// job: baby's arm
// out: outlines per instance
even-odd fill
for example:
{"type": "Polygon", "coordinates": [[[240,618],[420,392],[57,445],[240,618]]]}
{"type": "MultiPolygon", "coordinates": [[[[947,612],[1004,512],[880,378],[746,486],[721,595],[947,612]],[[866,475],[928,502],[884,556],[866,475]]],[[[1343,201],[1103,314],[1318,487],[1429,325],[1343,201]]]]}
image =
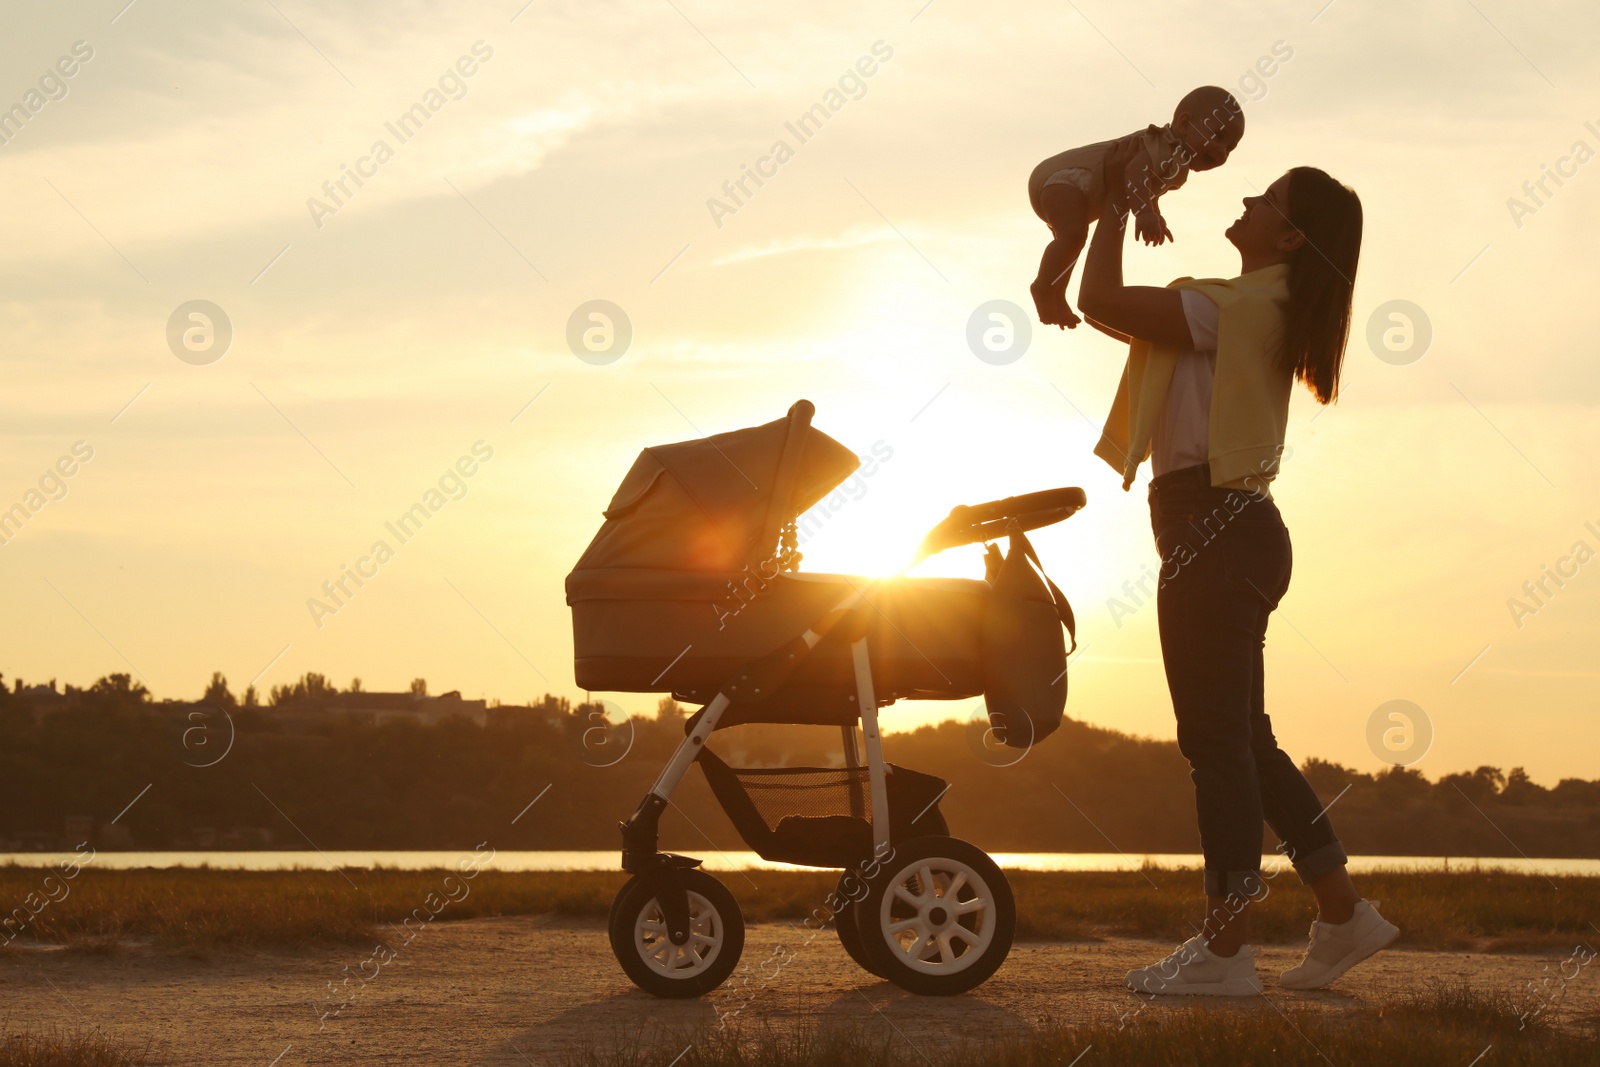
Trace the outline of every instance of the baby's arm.
{"type": "Polygon", "coordinates": [[[1138,238],[1153,246],[1174,239],[1159,210],[1159,198],[1166,190],[1165,183],[1148,153],[1140,150],[1135,161],[1129,165],[1127,172],[1130,210],[1135,217],[1135,233],[1138,238]]]}

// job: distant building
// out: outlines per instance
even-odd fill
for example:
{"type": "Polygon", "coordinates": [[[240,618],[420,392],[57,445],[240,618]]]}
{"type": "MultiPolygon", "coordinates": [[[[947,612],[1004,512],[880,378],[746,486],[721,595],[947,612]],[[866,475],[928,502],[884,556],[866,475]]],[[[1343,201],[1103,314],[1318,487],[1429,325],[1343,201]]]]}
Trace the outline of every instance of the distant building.
{"type": "Polygon", "coordinates": [[[290,720],[325,720],[331,716],[343,716],[349,721],[375,725],[399,720],[433,725],[454,717],[463,717],[481,726],[487,722],[487,702],[483,700],[463,700],[458,690],[435,696],[427,696],[406,692],[345,692],[287,702],[264,710],[269,717],[290,720]]]}
{"type": "Polygon", "coordinates": [[[498,726],[512,726],[535,722],[540,723],[553,729],[558,728],[571,717],[569,710],[549,702],[539,705],[509,705],[501,704],[492,706],[487,709],[488,723],[498,726]]]}
{"type": "Polygon", "coordinates": [[[49,684],[39,684],[18,689],[11,697],[12,703],[27,710],[36,722],[55,712],[76,706],[80,703],[77,692],[64,694],[56,690],[54,681],[49,684]]]}

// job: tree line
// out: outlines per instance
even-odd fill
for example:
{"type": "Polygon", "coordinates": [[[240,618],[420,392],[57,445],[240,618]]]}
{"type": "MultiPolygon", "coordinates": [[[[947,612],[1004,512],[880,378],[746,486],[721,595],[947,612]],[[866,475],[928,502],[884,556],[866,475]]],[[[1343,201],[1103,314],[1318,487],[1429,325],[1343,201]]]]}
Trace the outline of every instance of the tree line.
{"type": "MultiPolygon", "coordinates": [[[[603,705],[550,697],[492,715],[483,726],[459,717],[435,724],[400,721],[371,725],[341,714],[317,721],[275,715],[273,705],[328,693],[326,677],[311,674],[271,692],[269,705],[233,698],[222,675],[215,675],[200,703],[164,704],[126,675],[108,675],[85,689],[66,688],[77,699],[41,715],[21,694],[27,686],[0,687],[0,839],[60,848],[67,819],[103,827],[138,798],[116,822],[132,848],[193,848],[207,836],[243,827],[278,849],[466,849],[486,841],[498,849],[610,849],[618,846],[617,822],[631,813],[681,739],[686,709],[664,699],[654,715],[622,719],[603,705]]],[[[1057,734],[1024,754],[985,746],[982,724],[951,720],[885,738],[889,761],[946,778],[953,786],[939,803],[954,833],[993,851],[1188,853],[1199,851],[1188,766],[1173,742],[1140,738],[1068,719],[1057,734]]],[[[1396,767],[1369,774],[1313,757],[1303,767],[1351,854],[1484,856],[1590,856],[1600,854],[1600,782],[1569,778],[1547,788],[1518,768],[1481,767],[1430,779],[1417,769],[1396,767]]],[[[836,728],[745,725],[715,734],[710,745],[732,763],[756,766],[838,766],[841,754],[836,728]]],[[[697,773],[690,773],[663,821],[663,847],[690,853],[746,847],[697,773]]]]}

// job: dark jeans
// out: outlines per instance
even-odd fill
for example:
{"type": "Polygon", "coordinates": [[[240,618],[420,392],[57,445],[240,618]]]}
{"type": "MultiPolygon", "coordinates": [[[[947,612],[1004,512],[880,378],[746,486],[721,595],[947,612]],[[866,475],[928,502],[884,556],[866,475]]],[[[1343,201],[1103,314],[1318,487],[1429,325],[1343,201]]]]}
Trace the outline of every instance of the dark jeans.
{"type": "Polygon", "coordinates": [[[1288,588],[1292,562],[1290,538],[1275,503],[1264,496],[1242,490],[1211,488],[1206,465],[1168,472],[1152,480],[1149,496],[1154,533],[1162,561],[1157,601],[1160,636],[1167,678],[1176,716],[1179,748],[1192,767],[1208,896],[1256,896],[1262,892],[1261,865],[1264,821],[1271,826],[1300,878],[1307,883],[1346,863],[1347,858],[1318,797],[1290,757],[1278,745],[1264,709],[1263,649],[1268,617],[1288,588]]]}

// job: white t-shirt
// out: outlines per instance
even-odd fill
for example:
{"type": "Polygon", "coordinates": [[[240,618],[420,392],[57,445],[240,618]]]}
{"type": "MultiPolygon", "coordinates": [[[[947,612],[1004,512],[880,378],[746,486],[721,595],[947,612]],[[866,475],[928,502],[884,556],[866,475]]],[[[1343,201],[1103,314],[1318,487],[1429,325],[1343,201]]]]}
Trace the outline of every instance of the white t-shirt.
{"type": "Polygon", "coordinates": [[[1152,440],[1152,469],[1154,475],[1207,462],[1209,457],[1209,414],[1215,366],[1219,309],[1214,301],[1199,291],[1184,289],[1180,293],[1194,348],[1180,353],[1175,366],[1162,416],[1155,425],[1152,440]]]}

